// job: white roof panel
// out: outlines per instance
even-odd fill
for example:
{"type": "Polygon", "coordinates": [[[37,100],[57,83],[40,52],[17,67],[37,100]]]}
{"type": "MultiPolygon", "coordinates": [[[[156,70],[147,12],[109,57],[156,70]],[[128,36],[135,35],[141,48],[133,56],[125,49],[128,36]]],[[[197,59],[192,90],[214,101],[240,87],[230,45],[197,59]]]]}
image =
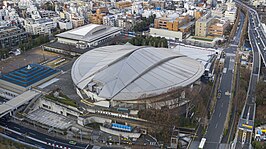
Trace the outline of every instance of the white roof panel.
{"type": "Polygon", "coordinates": [[[201,77],[204,71],[204,67],[201,63],[171,50],[163,48],[143,47],[139,47],[128,45],[119,45],[115,46],[111,46],[98,48],[90,51],[84,54],[77,59],[72,68],[72,77],[74,82],[79,88],[84,89],[89,82],[96,82],[103,87],[99,94],[99,97],[116,100],[130,100],[137,99],[151,95],[155,95],[167,92],[170,88],[182,87],[192,83],[201,77]],[[92,58],[96,56],[98,59],[92,58]]]}
{"type": "Polygon", "coordinates": [[[71,30],[69,33],[81,36],[85,36],[87,34],[95,28],[101,25],[94,24],[90,24],[92,25],[88,25],[84,27],[76,29],[77,30],[71,30]]]}
{"type": "Polygon", "coordinates": [[[65,38],[69,40],[81,41],[86,42],[93,42],[97,40],[100,40],[98,39],[109,35],[114,34],[120,33],[121,29],[120,28],[108,26],[95,24],[89,24],[75,29],[58,34],[56,36],[60,38],[65,38]]]}

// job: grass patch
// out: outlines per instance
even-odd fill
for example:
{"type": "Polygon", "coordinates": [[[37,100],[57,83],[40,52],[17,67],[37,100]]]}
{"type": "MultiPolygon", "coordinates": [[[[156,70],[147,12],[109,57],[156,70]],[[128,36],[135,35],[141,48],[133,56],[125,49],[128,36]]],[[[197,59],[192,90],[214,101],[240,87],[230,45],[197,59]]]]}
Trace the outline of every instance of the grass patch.
{"type": "Polygon", "coordinates": [[[194,39],[199,40],[212,42],[214,40],[212,39],[204,38],[196,37],[192,37],[192,39],[194,39]]]}
{"type": "Polygon", "coordinates": [[[52,95],[46,95],[45,97],[54,101],[56,101],[60,103],[74,107],[78,108],[77,107],[77,103],[73,100],[69,98],[65,95],[60,95],[59,97],[55,97],[52,95]]]}
{"type": "Polygon", "coordinates": [[[224,129],[223,136],[226,136],[228,133],[228,129],[226,129],[228,128],[224,129]]]}
{"type": "Polygon", "coordinates": [[[95,130],[100,130],[100,126],[103,124],[99,123],[94,122],[96,123],[91,123],[86,125],[86,126],[94,129],[95,130]]]}

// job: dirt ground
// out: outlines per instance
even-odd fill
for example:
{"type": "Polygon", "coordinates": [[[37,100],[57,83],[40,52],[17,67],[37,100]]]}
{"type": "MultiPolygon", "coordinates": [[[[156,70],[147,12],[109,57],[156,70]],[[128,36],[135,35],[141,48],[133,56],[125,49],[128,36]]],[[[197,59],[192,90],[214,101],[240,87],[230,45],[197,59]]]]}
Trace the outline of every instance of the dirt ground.
{"type": "Polygon", "coordinates": [[[44,61],[53,59],[59,56],[59,54],[54,53],[42,50],[41,47],[37,47],[35,48],[30,50],[18,56],[12,56],[6,60],[0,61],[0,69],[1,73],[7,73],[14,70],[27,65],[29,64],[36,63],[40,63],[44,61]]]}

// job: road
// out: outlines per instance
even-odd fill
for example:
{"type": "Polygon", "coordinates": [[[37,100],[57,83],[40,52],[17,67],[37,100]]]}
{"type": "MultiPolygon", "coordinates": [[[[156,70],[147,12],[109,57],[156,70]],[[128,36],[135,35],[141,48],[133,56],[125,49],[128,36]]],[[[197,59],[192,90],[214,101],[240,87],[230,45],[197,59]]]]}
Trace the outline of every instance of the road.
{"type": "Polygon", "coordinates": [[[244,17],[245,17],[243,13],[240,13],[240,24],[235,34],[234,40],[231,43],[230,47],[224,50],[226,54],[224,64],[224,70],[225,70],[221,75],[221,82],[219,90],[221,91],[221,98],[217,100],[214,112],[210,120],[206,135],[206,143],[205,148],[208,149],[215,149],[219,148],[223,135],[225,121],[229,106],[229,103],[231,99],[231,93],[233,82],[234,69],[235,61],[235,55],[240,38],[241,33],[244,22],[244,17]]]}
{"type": "MultiPolygon", "coordinates": [[[[21,141],[34,145],[38,146],[38,147],[47,149],[62,148],[60,147],[67,149],[82,149],[86,148],[87,144],[82,144],[78,143],[75,145],[68,144],[69,140],[65,140],[54,137],[49,136],[36,131],[17,124],[12,122],[1,119],[0,125],[9,129],[4,131],[3,134],[8,135],[8,136],[21,141]],[[22,135],[19,134],[21,133],[22,135]],[[54,147],[53,145],[54,143],[54,147]]],[[[94,146],[89,146],[88,149],[92,148],[94,146]]]]}
{"type": "Polygon", "coordinates": [[[249,13],[249,26],[248,30],[250,42],[253,52],[253,69],[252,69],[249,83],[249,87],[248,89],[246,102],[241,114],[238,125],[238,133],[236,136],[234,144],[236,144],[235,148],[248,148],[251,146],[251,142],[254,125],[255,113],[256,108],[255,99],[255,94],[256,84],[259,78],[260,70],[260,57],[261,55],[263,60],[263,55],[265,56],[264,48],[265,48],[263,41],[264,40],[265,42],[265,37],[263,32],[259,31],[257,16],[254,12],[250,10],[249,13]]]}
{"type": "Polygon", "coordinates": [[[263,28],[259,19],[258,13],[252,8],[249,6],[245,4],[241,1],[237,0],[234,1],[239,4],[241,7],[245,8],[249,11],[250,15],[250,21],[251,21],[253,25],[254,26],[248,29],[250,30],[254,30],[254,32],[250,34],[254,34],[256,35],[255,37],[257,38],[253,38],[257,44],[256,46],[257,46],[259,53],[262,58],[264,64],[266,67],[266,48],[266,33],[263,28]]]}

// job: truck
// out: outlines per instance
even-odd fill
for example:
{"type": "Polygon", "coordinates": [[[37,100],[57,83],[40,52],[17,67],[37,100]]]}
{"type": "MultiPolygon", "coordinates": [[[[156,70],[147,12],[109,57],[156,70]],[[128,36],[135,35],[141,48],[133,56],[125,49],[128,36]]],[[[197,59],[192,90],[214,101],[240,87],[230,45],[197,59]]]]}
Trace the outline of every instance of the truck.
{"type": "Polygon", "coordinates": [[[205,145],[206,139],[207,138],[202,138],[200,143],[198,149],[203,149],[205,145]]]}

